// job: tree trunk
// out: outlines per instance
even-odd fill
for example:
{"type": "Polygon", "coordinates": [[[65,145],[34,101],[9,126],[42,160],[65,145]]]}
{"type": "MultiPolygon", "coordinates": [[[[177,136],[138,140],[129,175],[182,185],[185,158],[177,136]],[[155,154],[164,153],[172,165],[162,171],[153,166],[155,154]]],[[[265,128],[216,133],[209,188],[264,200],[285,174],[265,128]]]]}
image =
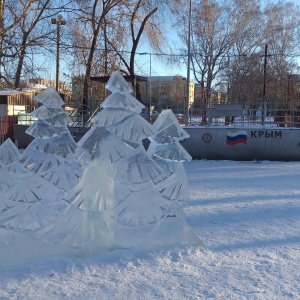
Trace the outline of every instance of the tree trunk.
{"type": "Polygon", "coordinates": [[[16,89],[20,87],[20,81],[23,65],[26,52],[26,45],[27,37],[28,36],[24,35],[22,41],[21,48],[21,52],[20,52],[18,64],[17,69],[15,75],[15,79],[14,86],[16,89]]]}

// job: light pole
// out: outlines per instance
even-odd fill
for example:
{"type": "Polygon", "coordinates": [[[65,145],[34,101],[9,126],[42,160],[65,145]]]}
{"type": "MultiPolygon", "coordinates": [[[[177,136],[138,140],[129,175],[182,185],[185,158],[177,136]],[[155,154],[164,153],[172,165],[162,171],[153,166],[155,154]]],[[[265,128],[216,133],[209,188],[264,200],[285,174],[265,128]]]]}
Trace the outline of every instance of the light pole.
{"type": "Polygon", "coordinates": [[[58,93],[59,91],[59,70],[60,64],[59,66],[60,48],[60,26],[66,24],[66,22],[63,18],[62,15],[58,15],[58,18],[51,18],[51,23],[56,25],[57,27],[57,47],[56,64],[56,89],[58,93]]]}
{"type": "Polygon", "coordinates": [[[267,64],[267,58],[268,46],[266,43],[265,47],[264,64],[264,71],[263,84],[262,101],[262,125],[264,125],[265,117],[265,107],[266,89],[266,78],[267,74],[266,70],[267,64]]]}
{"type": "Polygon", "coordinates": [[[189,7],[188,32],[188,52],[187,71],[187,79],[186,90],[185,109],[185,125],[188,126],[189,110],[189,106],[190,88],[190,45],[191,27],[191,20],[192,4],[192,0],[190,0],[189,3],[189,7]]]}

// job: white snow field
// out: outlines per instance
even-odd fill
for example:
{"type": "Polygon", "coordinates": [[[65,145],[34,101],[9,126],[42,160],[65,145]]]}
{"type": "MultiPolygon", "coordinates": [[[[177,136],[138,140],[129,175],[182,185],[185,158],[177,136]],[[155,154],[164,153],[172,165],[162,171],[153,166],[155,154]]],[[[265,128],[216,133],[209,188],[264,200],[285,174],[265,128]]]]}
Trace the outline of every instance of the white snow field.
{"type": "Polygon", "coordinates": [[[152,299],[300,299],[300,162],[247,162],[198,160],[184,163],[191,197],[184,208],[188,223],[204,243],[206,248],[199,246],[173,246],[140,250],[117,250],[85,258],[64,257],[44,258],[30,262],[6,265],[0,265],[0,299],[152,299]]]}

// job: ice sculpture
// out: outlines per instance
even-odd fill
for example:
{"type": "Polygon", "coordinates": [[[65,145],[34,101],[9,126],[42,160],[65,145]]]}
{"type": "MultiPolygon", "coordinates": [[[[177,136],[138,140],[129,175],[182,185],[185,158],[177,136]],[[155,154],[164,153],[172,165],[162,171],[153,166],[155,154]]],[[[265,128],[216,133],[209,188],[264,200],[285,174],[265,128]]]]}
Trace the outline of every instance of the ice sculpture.
{"type": "MultiPolygon", "coordinates": [[[[43,209],[46,207],[45,202],[54,203],[56,199],[61,199],[63,195],[62,191],[58,189],[46,180],[35,174],[30,172],[19,163],[19,159],[20,155],[19,151],[9,138],[0,147],[0,172],[1,176],[0,183],[1,194],[0,201],[0,226],[7,229],[18,228],[21,219],[25,220],[22,224],[21,228],[24,229],[32,228],[32,223],[33,219],[29,212],[34,211],[36,207],[40,206],[39,202],[43,202],[43,209]]],[[[47,223],[42,217],[39,222],[43,224],[47,223]]],[[[58,205],[56,204],[51,204],[53,208],[58,205]]],[[[57,214],[60,208],[56,208],[56,214],[57,214]]]]}
{"type": "Polygon", "coordinates": [[[76,145],[71,136],[67,128],[68,116],[63,110],[61,106],[63,101],[54,89],[49,87],[34,98],[45,104],[31,114],[39,119],[28,128],[27,132],[36,137],[21,156],[13,143],[9,140],[2,144],[0,148],[0,157],[2,164],[0,172],[4,173],[0,182],[0,187],[2,191],[0,202],[0,226],[5,230],[33,231],[47,225],[55,220],[57,216],[63,213],[67,205],[62,199],[66,191],[77,184],[79,176],[79,163],[73,163],[74,159],[72,155],[75,151],[76,145]]]}
{"type": "MultiPolygon", "coordinates": [[[[85,171],[79,183],[63,198],[70,205],[65,214],[60,216],[56,222],[42,229],[39,233],[39,237],[49,243],[59,243],[66,247],[76,247],[80,249],[88,247],[90,252],[94,248],[143,247],[179,243],[198,243],[199,239],[194,235],[187,225],[182,211],[176,210],[176,217],[170,209],[173,194],[166,189],[164,185],[167,181],[165,170],[151,158],[145,150],[142,141],[149,136],[157,137],[160,133],[139,114],[144,107],[129,93],[133,92],[119,72],[115,72],[107,84],[107,88],[112,92],[101,105],[102,109],[92,120],[94,125],[78,143],[75,156],[85,164],[85,171]],[[158,185],[164,187],[159,190],[158,185]]],[[[180,182],[182,186],[175,196],[184,192],[183,179],[179,180],[176,176],[182,174],[172,165],[170,174],[177,179],[175,183],[169,181],[171,189],[180,182]]],[[[188,155],[179,144],[177,154],[174,158],[177,167],[179,161],[188,159],[188,155]]],[[[177,130],[177,134],[171,130],[175,137],[186,138],[187,134],[171,122],[164,127],[172,126],[177,130]]],[[[169,157],[163,156],[164,164],[169,157]]]]}
{"type": "Polygon", "coordinates": [[[9,165],[18,160],[20,156],[20,152],[19,151],[15,145],[11,140],[10,138],[9,138],[5,140],[0,147],[0,164],[1,166],[5,165],[9,165]]]}
{"type": "Polygon", "coordinates": [[[179,142],[189,137],[185,130],[181,127],[171,109],[163,110],[153,125],[157,130],[157,134],[148,138],[151,142],[147,151],[156,162],[164,170],[160,177],[156,178],[156,186],[165,199],[169,201],[172,201],[177,204],[184,201],[189,200],[189,194],[187,181],[185,171],[183,166],[183,162],[188,161],[192,159],[188,152],[183,148],[179,142]]]}
{"type": "Polygon", "coordinates": [[[6,191],[18,182],[18,181],[15,177],[15,173],[20,173],[25,172],[25,170],[21,168],[20,164],[18,162],[20,156],[20,152],[11,140],[12,139],[6,139],[4,143],[0,146],[0,192],[2,192],[6,191]]]}
{"type": "MultiPolygon", "coordinates": [[[[119,72],[114,72],[107,84],[107,88],[112,92],[101,105],[102,109],[92,120],[94,124],[75,147],[66,130],[65,115],[59,108],[61,102],[52,89],[36,98],[47,107],[41,107],[34,113],[38,120],[28,131],[35,136],[35,139],[25,152],[22,162],[36,177],[38,173],[45,178],[51,173],[51,178],[59,184],[68,185],[61,176],[52,171],[64,165],[65,161],[76,158],[85,166],[83,174],[77,184],[61,197],[56,194],[54,202],[49,199],[40,199],[36,202],[24,201],[23,206],[19,208],[19,214],[11,210],[10,218],[0,219],[0,225],[6,229],[20,234],[9,240],[5,232],[0,231],[0,260],[13,259],[13,246],[23,248],[22,259],[58,255],[85,256],[119,248],[145,248],[177,244],[201,244],[200,240],[187,224],[182,208],[174,204],[188,198],[187,185],[183,178],[182,165],[189,157],[178,141],[189,136],[174,122],[172,114],[168,113],[153,126],[140,116],[143,105],[131,95],[132,89],[119,72]],[[151,135],[152,141],[148,152],[144,149],[143,140],[151,135]],[[9,247],[1,247],[1,238],[3,244],[9,247]],[[51,99],[55,100],[51,105],[51,99]]],[[[52,185],[53,190],[49,189],[45,194],[52,195],[56,187],[52,185]]],[[[74,163],[69,163],[72,172],[74,163]]],[[[5,205],[3,201],[1,206],[5,211],[5,205]]]]}
{"type": "Polygon", "coordinates": [[[44,104],[30,114],[37,119],[26,131],[27,134],[31,135],[35,138],[24,152],[20,160],[24,167],[33,172],[44,177],[44,178],[64,191],[67,192],[73,188],[77,183],[83,171],[82,167],[74,158],[74,153],[77,146],[67,126],[71,121],[67,113],[63,110],[62,106],[64,102],[53,87],[49,87],[37,95],[34,99],[42,104],[44,104]]]}

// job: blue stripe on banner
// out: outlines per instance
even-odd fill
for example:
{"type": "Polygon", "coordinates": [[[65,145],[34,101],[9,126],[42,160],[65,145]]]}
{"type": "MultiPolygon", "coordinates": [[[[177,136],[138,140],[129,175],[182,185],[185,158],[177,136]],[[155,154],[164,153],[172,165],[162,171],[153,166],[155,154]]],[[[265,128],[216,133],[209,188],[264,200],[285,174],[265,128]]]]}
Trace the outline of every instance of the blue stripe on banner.
{"type": "Polygon", "coordinates": [[[247,144],[247,136],[246,131],[241,131],[233,132],[227,131],[227,135],[226,144],[231,145],[235,145],[239,143],[247,144]]]}

